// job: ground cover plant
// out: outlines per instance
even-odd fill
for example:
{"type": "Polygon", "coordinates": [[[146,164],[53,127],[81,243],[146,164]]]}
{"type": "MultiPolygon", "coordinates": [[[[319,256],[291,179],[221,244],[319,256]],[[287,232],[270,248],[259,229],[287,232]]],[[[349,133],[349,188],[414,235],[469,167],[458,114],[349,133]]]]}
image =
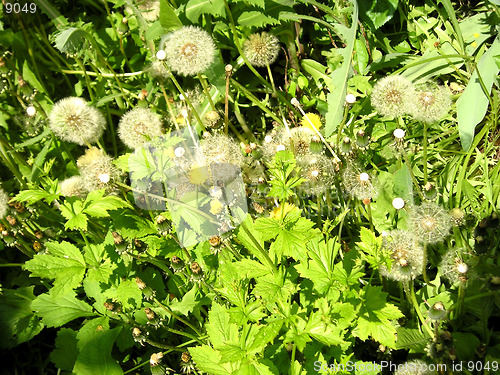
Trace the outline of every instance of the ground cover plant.
{"type": "Polygon", "coordinates": [[[474,2],[463,0],[341,0],[334,2],[307,0],[98,0],[2,2],[0,29],[0,282],[1,372],[7,374],[315,374],[500,374],[500,264],[499,84],[500,53],[498,0],[474,2]]]}

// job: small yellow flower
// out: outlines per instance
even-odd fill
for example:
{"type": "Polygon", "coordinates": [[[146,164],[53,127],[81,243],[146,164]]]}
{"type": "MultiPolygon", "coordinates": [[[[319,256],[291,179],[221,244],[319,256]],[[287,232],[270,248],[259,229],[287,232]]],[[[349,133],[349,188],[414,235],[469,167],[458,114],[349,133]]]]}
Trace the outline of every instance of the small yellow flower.
{"type": "Polygon", "coordinates": [[[214,199],[210,201],[210,213],[214,215],[216,215],[220,214],[223,208],[223,204],[217,199],[214,199]]]}
{"type": "Polygon", "coordinates": [[[275,208],[274,209],[270,214],[270,218],[271,217],[277,220],[281,220],[282,216],[285,217],[288,213],[298,209],[295,205],[287,203],[285,203],[285,204],[275,208]],[[282,208],[284,208],[283,213],[282,212],[282,208]]]}
{"type": "Polygon", "coordinates": [[[314,131],[314,126],[318,131],[322,126],[322,124],[320,116],[314,113],[307,113],[301,120],[301,125],[314,131]]]}
{"type": "Polygon", "coordinates": [[[201,185],[206,181],[208,180],[210,176],[210,172],[209,171],[208,166],[199,165],[196,163],[192,165],[191,170],[190,170],[188,175],[189,181],[193,184],[197,185],[201,185]]]}

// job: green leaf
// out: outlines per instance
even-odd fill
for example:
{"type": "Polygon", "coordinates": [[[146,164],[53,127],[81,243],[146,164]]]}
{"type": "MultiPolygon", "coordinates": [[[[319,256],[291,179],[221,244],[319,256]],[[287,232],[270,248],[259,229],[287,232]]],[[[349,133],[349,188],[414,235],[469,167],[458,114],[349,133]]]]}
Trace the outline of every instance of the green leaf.
{"type": "Polygon", "coordinates": [[[42,317],[42,322],[48,327],[59,327],[70,321],[80,317],[86,317],[96,315],[92,312],[92,308],[86,303],[80,300],[76,299],[76,295],[74,292],[64,295],[55,295],[51,292],[39,295],[31,304],[32,309],[38,313],[38,315],[42,317]]]}
{"type": "Polygon", "coordinates": [[[183,26],[177,15],[174,10],[166,0],[160,0],[160,11],[159,20],[161,25],[165,31],[169,31],[181,28],[183,26]]]}
{"type": "Polygon", "coordinates": [[[246,11],[242,12],[237,21],[238,24],[245,27],[261,27],[269,25],[275,25],[279,23],[279,20],[274,16],[272,16],[260,10],[254,10],[250,11],[246,11]]]}
{"type": "Polygon", "coordinates": [[[194,287],[190,290],[184,294],[181,301],[175,301],[171,302],[169,306],[172,311],[182,314],[186,315],[194,310],[199,303],[201,302],[196,298],[198,289],[194,287]]]}
{"type": "Polygon", "coordinates": [[[29,206],[30,205],[35,203],[43,199],[48,203],[51,203],[55,198],[56,200],[58,196],[45,191],[46,190],[23,190],[18,193],[11,201],[23,202],[27,202],[29,206]]]}
{"type": "Polygon", "coordinates": [[[129,203],[118,197],[114,196],[107,196],[103,197],[104,189],[99,191],[92,191],[87,197],[84,203],[83,213],[84,213],[92,217],[97,217],[101,218],[110,216],[109,215],[108,211],[117,209],[122,208],[132,208],[129,203]]]}
{"type": "Polygon", "coordinates": [[[98,245],[91,244],[85,247],[85,260],[88,265],[88,269],[87,278],[89,279],[98,281],[103,283],[107,283],[114,269],[115,269],[119,266],[112,262],[105,252],[105,244],[96,244],[98,245]]]}
{"type": "Polygon", "coordinates": [[[189,0],[185,8],[186,13],[186,17],[193,23],[197,23],[199,16],[202,14],[208,13],[215,16],[221,16],[225,15],[224,1],[220,0],[189,0]]]}
{"type": "Polygon", "coordinates": [[[334,267],[334,259],[340,248],[340,245],[334,241],[329,241],[328,245],[319,237],[310,241],[307,246],[307,254],[309,258],[306,262],[301,260],[299,264],[294,267],[302,277],[309,279],[313,282],[315,289],[321,294],[325,294],[333,284],[334,280],[332,274],[334,267]]]}
{"type": "Polygon", "coordinates": [[[205,345],[201,346],[195,347],[190,347],[189,351],[198,368],[208,374],[219,375],[230,375],[233,373],[231,368],[229,364],[220,364],[222,360],[222,356],[220,353],[209,346],[205,345]]]}
{"type": "Polygon", "coordinates": [[[477,68],[473,73],[465,90],[457,101],[457,116],[459,133],[463,149],[468,150],[472,144],[475,128],[483,119],[489,106],[489,98],[493,84],[497,78],[500,70],[495,61],[494,56],[500,55],[500,41],[498,37],[477,63],[477,68]]]}
{"type": "Polygon", "coordinates": [[[57,336],[55,342],[55,349],[51,352],[50,357],[51,361],[55,364],[58,369],[65,371],[72,371],[76,360],[78,355],[77,340],[76,336],[77,332],[67,328],[62,328],[57,332],[57,336]]]}
{"type": "Polygon", "coordinates": [[[83,279],[85,273],[86,267],[84,259],[79,249],[70,243],[64,241],[60,243],[50,242],[46,242],[47,253],[42,253],[35,255],[33,259],[25,263],[25,269],[31,271],[33,276],[49,279],[55,279],[54,286],[51,291],[54,295],[60,294],[65,294],[80,284],[83,279]]]}
{"type": "Polygon", "coordinates": [[[367,340],[370,336],[376,341],[390,348],[395,348],[395,340],[396,330],[391,321],[402,317],[403,315],[396,306],[386,302],[388,293],[383,292],[381,287],[375,287],[368,285],[363,291],[362,297],[363,302],[358,314],[358,320],[356,328],[352,331],[353,335],[363,340],[367,340]]]}
{"type": "Polygon", "coordinates": [[[137,308],[141,306],[143,297],[142,292],[138,287],[135,280],[122,280],[117,287],[112,287],[105,292],[105,294],[108,298],[116,300],[122,304],[124,308],[137,308]]]}
{"type": "Polygon", "coordinates": [[[100,373],[108,375],[118,375],[123,374],[123,371],[117,362],[111,355],[111,351],[114,343],[122,328],[120,327],[109,330],[107,329],[102,329],[101,326],[94,330],[92,338],[86,341],[84,347],[79,345],[80,349],[73,371],[75,374],[88,375],[94,375],[100,373]]]}
{"type": "Polygon", "coordinates": [[[70,197],[65,199],[64,203],[60,205],[60,210],[63,217],[67,219],[67,221],[65,224],[65,229],[78,229],[87,230],[87,222],[88,220],[86,215],[82,213],[83,209],[83,203],[78,198],[74,197],[70,197]]]}
{"type": "Polygon", "coordinates": [[[2,340],[0,340],[0,348],[11,348],[30,340],[40,332],[44,326],[39,320],[37,316],[33,314],[31,307],[31,303],[35,298],[33,292],[34,286],[24,287],[13,290],[7,289],[2,289],[2,294],[0,294],[0,332],[2,332],[2,340]]]}
{"type": "Polygon", "coordinates": [[[398,6],[399,0],[373,0],[365,1],[367,0],[358,2],[359,4],[360,18],[368,24],[373,31],[378,29],[390,20],[393,16],[398,6]]]}
{"type": "Polygon", "coordinates": [[[328,110],[326,117],[325,132],[326,137],[331,136],[341,122],[343,117],[344,109],[344,103],[348,80],[352,71],[351,64],[351,58],[354,48],[356,37],[356,33],[358,21],[358,8],[356,0],[351,1],[353,8],[351,29],[337,23],[337,27],[344,38],[344,42],[347,47],[342,49],[336,49],[343,57],[343,61],[341,66],[333,71],[331,75],[331,79],[330,92],[327,96],[328,110]]]}
{"type": "Polygon", "coordinates": [[[376,237],[374,233],[367,228],[361,227],[360,234],[361,242],[357,242],[356,244],[358,248],[361,252],[362,257],[364,258],[373,269],[377,269],[380,265],[385,263],[390,268],[391,261],[389,255],[384,252],[382,246],[382,237],[376,237]]]}
{"type": "Polygon", "coordinates": [[[395,195],[405,200],[409,205],[413,205],[413,185],[411,176],[409,168],[404,164],[401,169],[397,170],[394,174],[394,185],[393,190],[395,195]]]}
{"type": "Polygon", "coordinates": [[[55,39],[55,47],[61,52],[70,54],[75,53],[82,50],[83,45],[85,40],[89,37],[88,33],[84,29],[74,27],[70,27],[60,32],[55,39]]]}
{"type": "Polygon", "coordinates": [[[261,263],[250,259],[245,258],[235,263],[234,264],[237,272],[240,277],[251,279],[249,278],[257,278],[265,275],[270,271],[267,267],[261,263]]]}
{"type": "Polygon", "coordinates": [[[226,308],[216,303],[213,303],[209,315],[209,322],[206,326],[206,329],[212,344],[216,349],[220,349],[229,344],[239,344],[238,333],[238,327],[235,323],[230,323],[230,316],[226,308]]]}
{"type": "Polygon", "coordinates": [[[44,88],[30,68],[26,59],[23,64],[22,72],[22,76],[24,80],[28,82],[30,85],[41,93],[45,93],[46,92],[44,88]]]}
{"type": "Polygon", "coordinates": [[[428,342],[428,338],[418,329],[411,328],[399,327],[397,331],[397,339],[395,348],[398,350],[401,349],[410,350],[414,352],[422,352],[425,348],[428,342]]]}

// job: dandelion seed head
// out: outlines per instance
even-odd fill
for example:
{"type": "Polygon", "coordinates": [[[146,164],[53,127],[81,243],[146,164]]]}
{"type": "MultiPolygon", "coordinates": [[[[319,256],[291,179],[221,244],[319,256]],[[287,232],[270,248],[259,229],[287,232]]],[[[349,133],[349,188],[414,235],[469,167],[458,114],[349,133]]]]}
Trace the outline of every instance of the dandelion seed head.
{"type": "Polygon", "coordinates": [[[239,145],[235,140],[227,136],[220,134],[215,134],[201,140],[199,149],[201,160],[205,160],[205,163],[209,165],[212,163],[223,163],[232,164],[240,167],[243,163],[244,158],[239,145]]]}
{"type": "Polygon", "coordinates": [[[405,202],[402,198],[396,197],[398,198],[394,198],[392,202],[393,207],[398,210],[403,208],[405,206],[405,202]]]}
{"type": "Polygon", "coordinates": [[[81,145],[96,143],[102,135],[106,124],[103,115],[96,109],[90,106],[84,99],[77,97],[69,97],[56,102],[48,116],[49,122],[49,126],[56,136],[63,140],[81,145]]]}
{"type": "Polygon", "coordinates": [[[185,150],[183,147],[177,147],[174,151],[174,155],[178,158],[180,158],[184,156],[186,151],[185,150]]]}
{"type": "Polygon", "coordinates": [[[216,47],[212,37],[204,30],[198,27],[192,26],[185,26],[167,35],[162,42],[166,55],[166,61],[171,70],[179,75],[188,76],[192,76],[203,72],[209,68],[215,59],[216,47]]]}
{"type": "Polygon", "coordinates": [[[279,144],[276,148],[276,150],[277,152],[286,150],[286,148],[283,144],[279,144]]]}
{"type": "Polygon", "coordinates": [[[26,108],[26,112],[27,116],[32,117],[36,114],[36,110],[35,107],[31,106],[29,106],[26,108]]]}
{"type": "Polygon", "coordinates": [[[436,86],[427,85],[420,88],[412,98],[408,106],[408,112],[412,115],[415,120],[428,123],[436,122],[445,116],[448,112],[451,106],[451,101],[450,92],[446,87],[435,85],[436,86]]]}
{"type": "Polygon", "coordinates": [[[397,128],[399,129],[395,129],[393,133],[394,137],[398,139],[403,139],[405,136],[405,131],[403,129],[397,128]]]}
{"type": "Polygon", "coordinates": [[[378,192],[378,185],[374,183],[374,182],[368,173],[361,171],[355,164],[349,164],[344,170],[342,174],[342,181],[345,188],[348,193],[352,196],[357,198],[361,200],[366,199],[372,199],[377,196],[378,192]]]}
{"type": "Polygon", "coordinates": [[[111,184],[119,178],[119,172],[113,164],[113,159],[101,150],[94,147],[87,150],[86,153],[77,160],[77,166],[78,166],[85,190],[90,191],[102,189],[111,190],[113,186],[111,184]]]}
{"type": "Polygon", "coordinates": [[[414,279],[422,273],[424,258],[423,248],[418,243],[415,237],[411,232],[397,229],[390,231],[383,238],[383,246],[391,256],[392,264],[389,270],[383,263],[380,267],[380,273],[385,277],[402,282],[406,282],[414,279]]]}
{"type": "Polygon", "coordinates": [[[136,149],[143,145],[146,142],[156,137],[162,136],[162,123],[159,115],[153,112],[148,108],[135,108],[124,114],[119,121],[118,130],[118,135],[119,137],[125,145],[132,149],[136,149]]]}
{"type": "Polygon", "coordinates": [[[414,94],[415,90],[413,84],[407,79],[398,75],[384,77],[376,82],[371,94],[371,102],[373,106],[381,115],[397,117],[406,114],[408,109],[408,103],[414,94]]]}
{"type": "Polygon", "coordinates": [[[157,20],[159,18],[160,10],[160,1],[158,0],[139,0],[137,3],[137,7],[141,13],[141,14],[145,20],[149,22],[153,22],[157,20]]]}
{"type": "Polygon", "coordinates": [[[250,35],[243,45],[243,52],[251,64],[258,67],[265,67],[274,63],[278,56],[280,47],[278,38],[270,33],[264,32],[250,35]]]}
{"type": "Polygon", "coordinates": [[[77,197],[85,197],[86,191],[83,179],[81,176],[72,176],[60,182],[59,186],[61,194],[66,197],[76,196],[77,197]]]}
{"type": "Polygon", "coordinates": [[[159,60],[164,60],[166,58],[166,54],[165,50],[158,50],[156,54],[156,58],[159,60]]]}
{"type": "Polygon", "coordinates": [[[452,223],[451,216],[443,209],[436,204],[431,202],[425,202],[418,206],[414,207],[410,214],[410,225],[415,232],[416,236],[422,241],[428,243],[436,243],[442,241],[448,236],[452,223]]]}
{"type": "Polygon", "coordinates": [[[456,249],[452,248],[447,251],[443,257],[439,265],[440,274],[452,284],[460,282],[464,282],[468,280],[469,274],[469,267],[467,263],[463,260],[464,249],[456,249]]]}

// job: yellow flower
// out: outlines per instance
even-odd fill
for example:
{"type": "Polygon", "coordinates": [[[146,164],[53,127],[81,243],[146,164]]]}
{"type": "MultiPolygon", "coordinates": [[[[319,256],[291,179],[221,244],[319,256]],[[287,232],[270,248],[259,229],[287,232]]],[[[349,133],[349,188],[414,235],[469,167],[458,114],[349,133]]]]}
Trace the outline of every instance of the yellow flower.
{"type": "Polygon", "coordinates": [[[282,216],[284,217],[290,212],[298,209],[295,205],[287,203],[285,203],[285,204],[275,208],[270,214],[270,218],[271,217],[277,220],[281,220],[282,216]],[[283,211],[283,215],[282,212],[282,207],[284,208],[283,211]]]}
{"type": "Polygon", "coordinates": [[[314,113],[307,113],[301,120],[301,125],[314,131],[314,129],[312,125],[318,130],[322,127],[322,124],[320,116],[314,113]]]}
{"type": "Polygon", "coordinates": [[[210,213],[214,215],[218,215],[221,212],[223,208],[223,204],[217,199],[214,199],[210,201],[210,213]]]}
{"type": "Polygon", "coordinates": [[[191,170],[190,170],[188,175],[189,181],[193,184],[197,185],[201,185],[206,181],[207,181],[210,176],[210,174],[208,166],[200,165],[196,163],[192,165],[191,170]]]}

